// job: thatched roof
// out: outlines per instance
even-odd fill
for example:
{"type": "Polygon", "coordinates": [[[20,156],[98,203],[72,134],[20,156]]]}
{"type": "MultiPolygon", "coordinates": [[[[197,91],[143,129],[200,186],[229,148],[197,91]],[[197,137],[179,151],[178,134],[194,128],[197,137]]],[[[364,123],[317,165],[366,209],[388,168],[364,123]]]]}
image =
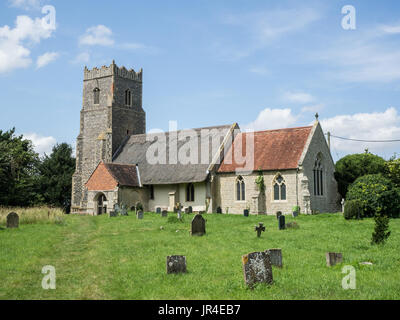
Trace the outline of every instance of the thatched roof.
{"type": "Polygon", "coordinates": [[[125,143],[114,156],[113,163],[120,164],[137,164],[139,169],[141,181],[143,185],[159,184],[170,184],[196,182],[200,182],[205,181],[208,175],[208,169],[217,155],[219,155],[221,146],[236,124],[230,125],[219,126],[176,131],[175,132],[143,134],[130,136],[125,143]],[[181,158],[189,159],[191,154],[195,163],[182,163],[181,158]],[[183,152],[189,148],[190,142],[198,154],[194,158],[195,152],[183,152]],[[174,157],[170,157],[170,151],[178,161],[174,161],[174,157]],[[188,137],[194,137],[188,143],[188,137]],[[175,145],[177,152],[174,154],[175,145]]]}

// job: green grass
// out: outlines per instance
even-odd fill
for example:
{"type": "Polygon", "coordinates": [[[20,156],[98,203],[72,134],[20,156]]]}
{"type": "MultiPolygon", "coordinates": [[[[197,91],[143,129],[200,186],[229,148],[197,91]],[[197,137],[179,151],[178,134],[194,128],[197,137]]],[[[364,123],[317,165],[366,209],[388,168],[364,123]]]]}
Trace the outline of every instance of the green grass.
{"type": "Polygon", "coordinates": [[[153,213],[146,213],[143,220],[139,220],[132,214],[127,217],[109,218],[105,216],[66,216],[64,224],[47,223],[21,224],[20,229],[6,230],[4,222],[0,226],[0,299],[319,299],[400,299],[400,219],[390,221],[391,235],[384,246],[371,246],[370,242],[374,224],[372,219],[347,221],[339,214],[323,214],[311,216],[287,217],[287,222],[296,221],[301,228],[279,231],[276,217],[267,216],[205,215],[207,222],[207,236],[192,238],[189,234],[192,215],[184,215],[184,222],[162,217],[153,213]],[[244,286],[241,256],[249,252],[266,250],[270,248],[283,248],[283,269],[273,268],[274,284],[270,286],[260,285],[251,291],[244,286]],[[166,275],[166,255],[187,255],[188,274],[166,275]],[[55,265],[57,277],[57,290],[43,290],[40,285],[44,275],[40,272],[45,265],[55,265]],[[356,270],[356,290],[344,290],[341,286],[342,278],[346,275],[341,272],[343,265],[353,265],[356,270]],[[326,267],[325,255],[327,251],[343,252],[344,263],[333,267],[326,267]],[[259,222],[264,222],[267,230],[258,239],[253,227],[259,222]],[[358,265],[364,261],[374,262],[372,266],[358,265]]]}

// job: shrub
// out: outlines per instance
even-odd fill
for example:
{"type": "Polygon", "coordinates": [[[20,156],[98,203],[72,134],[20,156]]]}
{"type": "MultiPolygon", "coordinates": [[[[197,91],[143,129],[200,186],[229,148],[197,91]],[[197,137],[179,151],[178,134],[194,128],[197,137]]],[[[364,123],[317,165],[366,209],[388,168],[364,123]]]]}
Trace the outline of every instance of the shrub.
{"type": "Polygon", "coordinates": [[[358,199],[354,199],[356,200],[349,200],[345,202],[344,211],[344,218],[348,220],[348,219],[359,218],[363,215],[363,208],[362,201],[358,199]]]}
{"type": "Polygon", "coordinates": [[[296,213],[300,214],[300,206],[293,206],[292,208],[292,212],[298,212],[296,213]]]}
{"type": "Polygon", "coordinates": [[[392,232],[388,231],[389,225],[389,218],[386,216],[382,215],[378,215],[374,217],[375,221],[375,226],[374,231],[372,235],[372,239],[371,244],[384,244],[384,243],[390,235],[391,233],[392,232]]]}
{"type": "Polygon", "coordinates": [[[361,201],[363,209],[362,216],[372,217],[379,213],[381,213],[390,217],[398,217],[400,208],[400,191],[391,181],[380,174],[376,174],[372,175],[366,175],[357,179],[349,188],[347,195],[347,200],[355,200],[357,199],[361,201]]]}
{"type": "Polygon", "coordinates": [[[143,211],[144,209],[144,208],[141,202],[137,202],[135,206],[136,210],[139,211],[143,211]]]}

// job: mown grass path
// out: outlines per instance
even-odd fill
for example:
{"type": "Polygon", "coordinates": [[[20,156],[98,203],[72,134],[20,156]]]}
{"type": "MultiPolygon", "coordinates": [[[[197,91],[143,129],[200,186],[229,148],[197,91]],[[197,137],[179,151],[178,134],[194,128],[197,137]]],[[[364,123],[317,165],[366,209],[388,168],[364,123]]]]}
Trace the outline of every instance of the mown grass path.
{"type": "Polygon", "coordinates": [[[204,215],[207,220],[207,235],[203,237],[191,237],[189,233],[192,216],[185,215],[184,223],[170,221],[155,214],[148,213],[143,220],[137,220],[135,216],[111,218],[105,216],[95,217],[67,216],[65,225],[45,224],[21,225],[19,230],[0,230],[0,299],[400,299],[400,219],[390,221],[391,236],[385,246],[371,246],[370,241],[373,228],[373,220],[345,221],[340,214],[324,214],[313,216],[287,217],[287,222],[295,220],[301,228],[279,231],[276,217],[266,216],[204,215]],[[270,286],[261,285],[251,291],[244,286],[241,259],[241,255],[254,251],[266,250],[270,248],[282,248],[284,268],[273,268],[274,284],[270,286]],[[188,273],[184,275],[167,275],[165,271],[166,256],[176,254],[187,255],[188,273]],[[46,265],[52,265],[56,268],[57,290],[43,290],[41,268],[46,265]],[[357,290],[343,290],[341,284],[345,274],[341,273],[343,265],[353,265],[356,270],[357,290]],[[330,268],[326,267],[325,256],[326,251],[343,252],[344,263],[330,268]],[[253,229],[258,222],[264,222],[267,229],[259,239],[253,229]],[[358,263],[369,260],[373,266],[363,266],[358,263]]]}

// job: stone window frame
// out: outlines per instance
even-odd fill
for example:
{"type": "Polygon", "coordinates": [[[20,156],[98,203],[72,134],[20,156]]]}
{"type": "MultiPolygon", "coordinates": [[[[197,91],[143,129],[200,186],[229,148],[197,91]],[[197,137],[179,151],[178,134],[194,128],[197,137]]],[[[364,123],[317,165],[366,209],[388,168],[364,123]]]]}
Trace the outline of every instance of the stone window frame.
{"type": "Polygon", "coordinates": [[[246,202],[246,184],[244,180],[243,176],[240,175],[236,177],[234,185],[234,196],[235,202],[246,202]],[[240,199],[238,199],[238,194],[239,196],[240,199]]]}
{"type": "Polygon", "coordinates": [[[101,90],[97,87],[93,89],[93,104],[95,105],[99,105],[100,103],[100,94],[101,90]]]}
{"type": "Polygon", "coordinates": [[[124,94],[125,102],[125,106],[131,107],[132,105],[132,92],[129,88],[125,90],[125,96],[124,94]]]}
{"type": "Polygon", "coordinates": [[[324,162],[324,158],[321,152],[320,152],[316,154],[313,170],[313,195],[317,197],[325,197],[325,193],[326,189],[325,183],[324,162]]]}
{"type": "Polygon", "coordinates": [[[271,201],[277,203],[283,203],[288,202],[288,185],[284,176],[281,172],[277,172],[272,180],[271,195],[271,201]],[[279,191],[279,199],[275,199],[275,185],[278,185],[279,191]],[[282,200],[282,185],[286,186],[285,187],[285,198],[286,199],[282,200]],[[280,181],[279,183],[277,180],[280,176],[282,179],[281,183],[280,181]]]}

